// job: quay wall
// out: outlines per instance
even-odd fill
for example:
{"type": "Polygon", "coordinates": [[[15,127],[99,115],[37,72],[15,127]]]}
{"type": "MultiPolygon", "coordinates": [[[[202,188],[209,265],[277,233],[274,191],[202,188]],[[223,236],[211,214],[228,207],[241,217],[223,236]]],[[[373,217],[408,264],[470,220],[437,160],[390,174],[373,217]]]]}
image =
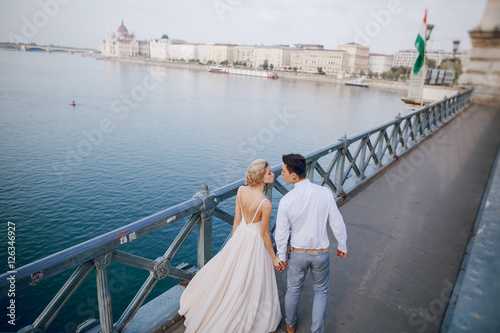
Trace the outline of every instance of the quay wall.
{"type": "MultiPolygon", "coordinates": [[[[129,58],[107,57],[97,54],[92,55],[81,55],[84,56],[91,56],[97,59],[109,61],[122,62],[127,63],[153,65],[201,71],[207,71],[210,65],[202,65],[195,63],[185,63],[157,60],[146,58],[129,58]]],[[[291,80],[301,80],[317,82],[324,82],[340,84],[344,84],[349,81],[353,81],[353,78],[339,78],[336,76],[312,74],[289,71],[276,71],[280,79],[291,80]]],[[[367,79],[363,82],[375,88],[386,89],[404,91],[408,91],[409,86],[409,82],[401,82],[378,79],[367,79]]]]}

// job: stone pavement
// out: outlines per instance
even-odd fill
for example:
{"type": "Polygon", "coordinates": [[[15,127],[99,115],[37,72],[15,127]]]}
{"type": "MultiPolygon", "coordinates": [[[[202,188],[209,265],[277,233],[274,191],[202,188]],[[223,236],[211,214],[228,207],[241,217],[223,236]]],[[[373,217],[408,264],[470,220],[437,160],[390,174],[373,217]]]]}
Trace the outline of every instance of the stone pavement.
{"type": "Polygon", "coordinates": [[[500,250],[500,149],[496,157],[495,165],[492,170],[490,178],[475,225],[474,232],[465,257],[442,328],[442,332],[500,332],[500,309],[497,304],[500,299],[500,258],[498,254],[500,250]]]}

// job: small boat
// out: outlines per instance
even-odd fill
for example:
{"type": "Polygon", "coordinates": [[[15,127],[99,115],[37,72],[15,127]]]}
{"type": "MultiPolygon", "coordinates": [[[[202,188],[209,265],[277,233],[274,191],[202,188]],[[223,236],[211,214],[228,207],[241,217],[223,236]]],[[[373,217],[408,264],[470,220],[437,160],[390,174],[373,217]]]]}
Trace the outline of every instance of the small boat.
{"type": "Polygon", "coordinates": [[[363,83],[365,79],[363,76],[362,78],[361,78],[347,82],[346,81],[345,85],[353,86],[364,87],[369,87],[369,85],[363,83]]]}
{"type": "Polygon", "coordinates": [[[216,66],[214,67],[209,67],[209,72],[223,74],[228,74],[259,77],[265,78],[272,79],[278,79],[278,76],[276,72],[266,70],[250,68],[243,68],[223,67],[216,66]]]}
{"type": "Polygon", "coordinates": [[[225,74],[229,74],[228,68],[226,67],[220,67],[216,66],[218,67],[209,67],[209,72],[214,73],[225,74]]]}

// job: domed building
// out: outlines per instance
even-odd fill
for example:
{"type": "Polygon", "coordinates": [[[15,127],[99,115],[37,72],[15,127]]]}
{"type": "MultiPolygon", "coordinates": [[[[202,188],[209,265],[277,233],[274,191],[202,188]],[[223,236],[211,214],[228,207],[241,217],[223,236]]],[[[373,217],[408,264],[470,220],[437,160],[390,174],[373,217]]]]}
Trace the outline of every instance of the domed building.
{"type": "Polygon", "coordinates": [[[106,37],[100,47],[100,50],[103,56],[118,57],[137,57],[135,56],[149,57],[149,42],[145,41],[137,41],[134,34],[129,34],[127,29],[124,25],[122,20],[121,24],[118,29],[117,35],[112,34],[109,30],[106,34],[106,37]]]}
{"type": "Polygon", "coordinates": [[[118,29],[118,37],[122,39],[126,39],[128,37],[132,37],[132,35],[129,35],[128,32],[127,28],[124,25],[122,19],[122,23],[118,29]]]}
{"type": "Polygon", "coordinates": [[[168,59],[170,58],[169,53],[169,47],[172,42],[169,38],[168,35],[164,34],[160,39],[154,39],[150,40],[150,54],[151,58],[156,59],[168,59]]]}

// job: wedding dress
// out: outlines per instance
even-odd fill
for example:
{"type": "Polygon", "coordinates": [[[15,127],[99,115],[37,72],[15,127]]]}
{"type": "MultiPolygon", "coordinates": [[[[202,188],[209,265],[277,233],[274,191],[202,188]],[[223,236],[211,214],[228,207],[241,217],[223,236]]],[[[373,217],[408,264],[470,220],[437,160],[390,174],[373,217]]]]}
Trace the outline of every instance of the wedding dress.
{"type": "Polygon", "coordinates": [[[186,332],[228,333],[242,332],[261,333],[274,332],[281,321],[281,313],[275,276],[272,260],[261,236],[261,222],[253,223],[262,203],[268,199],[264,199],[257,209],[251,222],[247,224],[242,211],[242,220],[231,238],[220,252],[215,256],[194,276],[181,296],[179,314],[184,315],[185,319],[186,332]]]}

